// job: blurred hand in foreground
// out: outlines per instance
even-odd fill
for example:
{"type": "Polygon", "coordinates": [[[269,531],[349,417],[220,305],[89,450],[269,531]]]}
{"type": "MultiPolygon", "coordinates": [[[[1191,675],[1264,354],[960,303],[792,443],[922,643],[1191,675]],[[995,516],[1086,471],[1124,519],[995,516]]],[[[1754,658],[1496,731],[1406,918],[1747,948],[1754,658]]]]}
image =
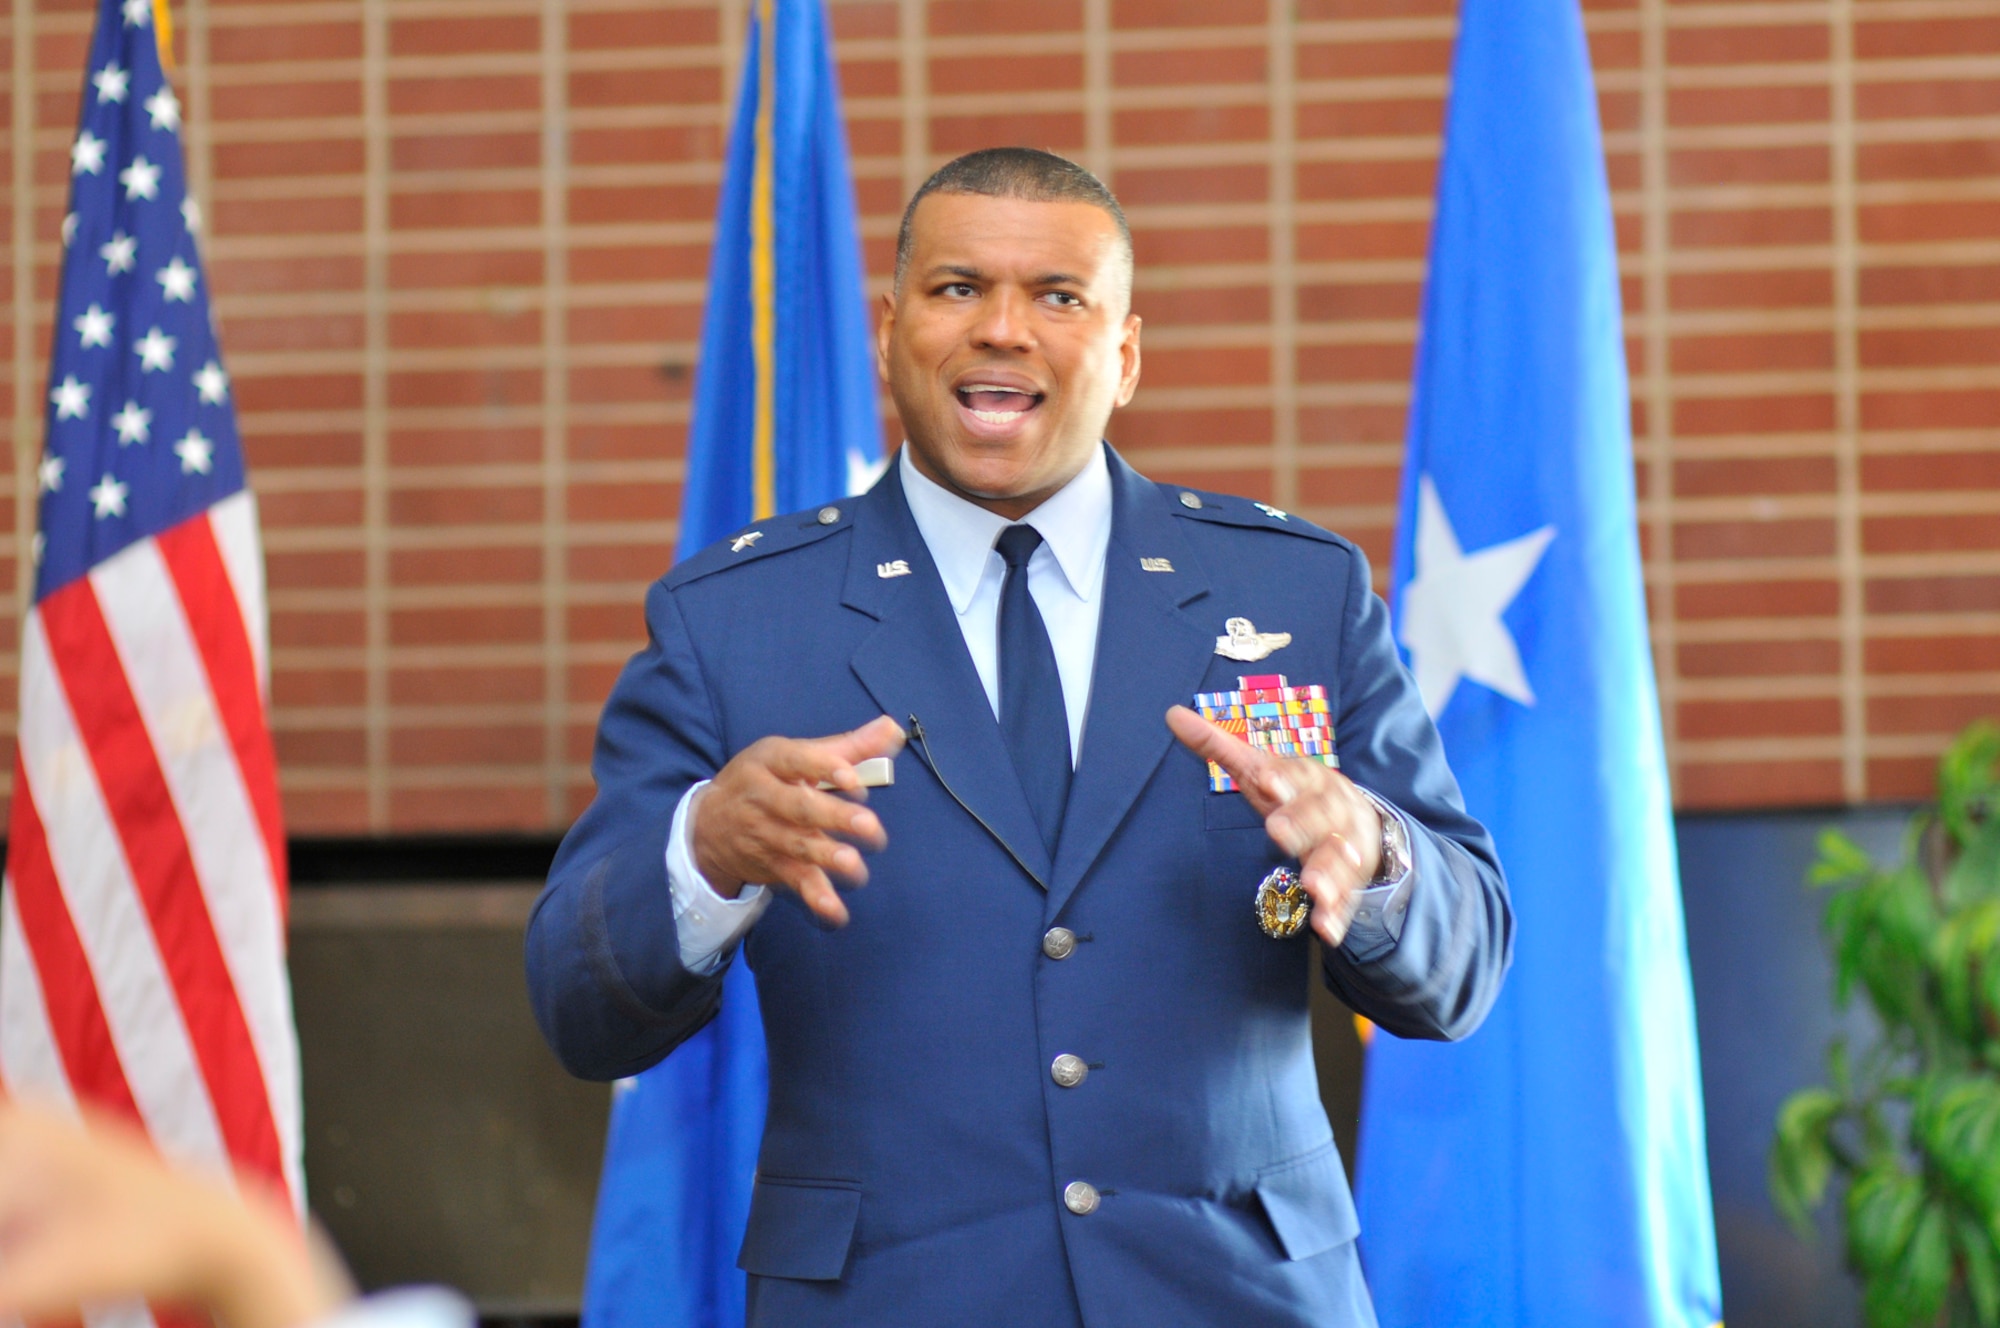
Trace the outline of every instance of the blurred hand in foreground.
{"type": "Polygon", "coordinates": [[[81,1123],[44,1108],[0,1101],[0,1319],[43,1320],[76,1315],[80,1307],[134,1298],[206,1308],[228,1328],[296,1328],[327,1316],[352,1294],[330,1249],[315,1247],[282,1200],[267,1193],[234,1191],[222,1182],[175,1169],[159,1158],[147,1140],[128,1124],[98,1116],[81,1123]]]}

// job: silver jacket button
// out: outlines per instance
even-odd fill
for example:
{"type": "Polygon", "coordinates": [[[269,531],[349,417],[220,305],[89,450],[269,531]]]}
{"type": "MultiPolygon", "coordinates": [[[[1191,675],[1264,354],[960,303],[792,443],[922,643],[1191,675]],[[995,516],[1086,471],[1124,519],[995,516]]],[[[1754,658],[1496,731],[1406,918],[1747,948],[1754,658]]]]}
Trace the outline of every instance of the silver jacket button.
{"type": "Polygon", "coordinates": [[[1080,1181],[1073,1181],[1065,1187],[1063,1194],[1064,1205],[1074,1214],[1081,1216],[1093,1213],[1100,1205],[1100,1196],[1098,1190],[1088,1182],[1080,1181]]]}
{"type": "Polygon", "coordinates": [[[1074,952],[1077,942],[1075,934],[1067,928],[1055,927],[1046,932],[1042,941],[1042,950],[1047,957],[1053,960],[1064,960],[1074,952]]]}
{"type": "Polygon", "coordinates": [[[1179,495],[1179,501],[1181,505],[1191,510],[1200,510],[1203,506],[1203,501],[1198,495],[1191,491],[1182,491],[1179,495]]]}
{"type": "Polygon", "coordinates": [[[1088,1067],[1081,1058],[1072,1054],[1065,1053],[1056,1057],[1051,1065],[1051,1077],[1057,1085],[1066,1088],[1072,1088],[1082,1083],[1089,1073],[1088,1067]]]}
{"type": "Polygon", "coordinates": [[[840,509],[836,506],[829,505],[821,508],[817,514],[817,522],[822,525],[830,525],[836,523],[840,518],[840,509]]]}

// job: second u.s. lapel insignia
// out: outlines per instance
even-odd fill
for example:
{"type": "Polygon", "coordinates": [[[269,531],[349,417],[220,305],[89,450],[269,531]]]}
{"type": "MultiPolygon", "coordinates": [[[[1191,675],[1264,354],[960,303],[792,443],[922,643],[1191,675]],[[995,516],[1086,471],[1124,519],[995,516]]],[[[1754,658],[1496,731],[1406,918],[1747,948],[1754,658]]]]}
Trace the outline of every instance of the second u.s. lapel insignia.
{"type": "Polygon", "coordinates": [[[1305,925],[1311,909],[1311,900],[1304,890],[1297,872],[1280,865],[1271,871],[1258,886],[1255,897],[1255,908],[1259,925],[1265,934],[1275,939],[1286,939],[1297,935],[1305,925]]]}
{"type": "Polygon", "coordinates": [[[1292,638],[1289,633],[1258,632],[1251,620],[1245,617],[1231,617],[1225,621],[1225,634],[1216,639],[1215,653],[1222,657],[1243,662],[1252,662],[1264,659],[1274,651],[1290,645],[1292,638]]]}
{"type": "Polygon", "coordinates": [[[879,578],[888,579],[904,576],[912,574],[906,559],[896,559],[891,561],[877,563],[877,574],[879,578]]]}

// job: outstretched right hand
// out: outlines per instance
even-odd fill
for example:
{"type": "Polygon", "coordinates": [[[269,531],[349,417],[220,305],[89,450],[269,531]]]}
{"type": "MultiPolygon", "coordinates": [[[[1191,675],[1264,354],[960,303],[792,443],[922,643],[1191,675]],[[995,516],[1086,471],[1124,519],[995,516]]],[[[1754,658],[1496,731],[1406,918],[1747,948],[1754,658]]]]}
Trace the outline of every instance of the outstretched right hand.
{"type": "Polygon", "coordinates": [[[886,714],[853,731],[819,739],[763,738],[734,756],[699,794],[690,810],[690,845],[695,865],[718,895],[734,899],[747,882],[790,889],[818,917],[832,926],[844,926],[850,914],[831,881],[834,875],[851,887],[865,883],[868,869],[854,843],[878,851],[887,845],[887,836],[876,814],[854,801],[867,798],[854,767],[859,761],[899,753],[907,738],[902,729],[886,714]],[[822,781],[833,786],[833,792],[818,789],[822,781]]]}

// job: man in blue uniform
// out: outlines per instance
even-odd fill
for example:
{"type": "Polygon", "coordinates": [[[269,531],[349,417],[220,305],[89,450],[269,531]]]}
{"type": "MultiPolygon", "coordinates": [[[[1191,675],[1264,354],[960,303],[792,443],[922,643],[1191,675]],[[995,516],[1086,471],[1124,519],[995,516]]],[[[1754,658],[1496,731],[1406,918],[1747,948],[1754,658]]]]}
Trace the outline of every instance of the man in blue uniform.
{"type": "Polygon", "coordinates": [[[528,963],[537,1018],[566,1066],[587,1078],[626,1076],[654,1064],[716,1013],[724,969],[739,952],[755,973],[770,1050],[770,1105],[742,1262],[753,1324],[1372,1325],[1353,1207],[1316,1087],[1307,1016],[1310,928],[1320,938],[1324,980],[1352,1007],[1399,1036],[1462,1038],[1484,1017],[1508,963],[1512,921],[1491,841],[1468,815],[1355,546],[1273,506],[1147,482],[1099,440],[1141,374],[1129,233],[1114,198],[1084,170],[1048,153],[996,148],[953,161],[921,189],[906,213],[878,344],[908,444],[867,496],[759,524],[675,567],[648,595],[650,642],[620,677],[599,725],[596,801],[567,836],[530,925],[528,963]],[[895,757],[893,784],[864,790],[858,765],[895,757]]]}

